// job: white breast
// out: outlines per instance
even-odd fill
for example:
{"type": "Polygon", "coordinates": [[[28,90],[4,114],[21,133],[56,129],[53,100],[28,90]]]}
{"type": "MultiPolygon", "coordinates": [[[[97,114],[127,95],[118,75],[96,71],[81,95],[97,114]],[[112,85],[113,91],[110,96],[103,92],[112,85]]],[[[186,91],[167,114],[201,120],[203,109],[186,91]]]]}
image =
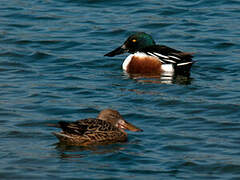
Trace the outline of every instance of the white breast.
{"type": "Polygon", "coordinates": [[[126,71],[127,69],[127,67],[131,60],[134,55],[135,54],[130,54],[124,61],[122,65],[122,69],[126,71]]]}

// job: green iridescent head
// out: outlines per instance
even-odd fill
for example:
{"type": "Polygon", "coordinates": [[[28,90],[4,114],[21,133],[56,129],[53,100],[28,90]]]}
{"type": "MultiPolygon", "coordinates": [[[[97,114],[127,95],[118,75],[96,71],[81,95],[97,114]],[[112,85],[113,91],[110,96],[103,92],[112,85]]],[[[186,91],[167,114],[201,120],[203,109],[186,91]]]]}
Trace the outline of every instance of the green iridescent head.
{"type": "Polygon", "coordinates": [[[124,52],[134,53],[146,47],[150,46],[155,45],[155,43],[153,39],[150,35],[143,32],[138,32],[128,37],[128,38],[124,43],[123,45],[110,52],[106,54],[105,55],[105,56],[109,56],[111,57],[116,55],[126,53],[124,52]]]}
{"type": "Polygon", "coordinates": [[[144,48],[148,46],[155,45],[155,43],[153,39],[150,35],[143,32],[139,32],[137,33],[136,33],[132,35],[126,40],[124,44],[128,50],[128,52],[133,53],[139,51],[139,50],[144,48]]]}

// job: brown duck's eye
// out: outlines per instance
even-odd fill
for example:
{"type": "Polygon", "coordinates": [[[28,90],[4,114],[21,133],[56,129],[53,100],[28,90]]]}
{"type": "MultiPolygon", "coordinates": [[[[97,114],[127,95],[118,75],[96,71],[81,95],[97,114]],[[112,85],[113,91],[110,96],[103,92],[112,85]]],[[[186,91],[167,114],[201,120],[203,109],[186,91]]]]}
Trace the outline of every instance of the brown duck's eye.
{"type": "Polygon", "coordinates": [[[134,43],[138,40],[135,39],[133,39],[132,42],[134,43]]]}

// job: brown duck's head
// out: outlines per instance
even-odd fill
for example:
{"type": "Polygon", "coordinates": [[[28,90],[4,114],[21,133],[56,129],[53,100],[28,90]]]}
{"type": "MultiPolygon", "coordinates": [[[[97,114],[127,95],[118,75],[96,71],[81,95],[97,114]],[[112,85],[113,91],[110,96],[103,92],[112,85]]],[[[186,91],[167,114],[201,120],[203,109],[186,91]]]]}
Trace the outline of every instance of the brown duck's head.
{"type": "Polygon", "coordinates": [[[125,120],[123,118],[118,111],[110,109],[104,109],[106,110],[102,110],[99,114],[97,118],[102,120],[110,122],[112,124],[120,129],[126,129],[132,131],[143,131],[142,129],[138,128],[125,120]]]}

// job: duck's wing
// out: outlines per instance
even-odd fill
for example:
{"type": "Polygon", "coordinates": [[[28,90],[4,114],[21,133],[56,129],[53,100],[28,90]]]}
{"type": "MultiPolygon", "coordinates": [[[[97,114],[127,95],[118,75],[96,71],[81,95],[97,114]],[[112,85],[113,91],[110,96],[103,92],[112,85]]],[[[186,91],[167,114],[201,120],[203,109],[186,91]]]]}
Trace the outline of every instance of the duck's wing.
{"type": "Polygon", "coordinates": [[[174,70],[176,74],[186,75],[189,76],[191,67],[194,62],[193,60],[192,62],[193,53],[183,52],[163,45],[153,45],[155,46],[150,46],[143,49],[143,52],[151,56],[157,57],[160,62],[164,65],[166,65],[167,69],[173,67],[174,70]]]}
{"type": "Polygon", "coordinates": [[[117,128],[111,125],[111,123],[99,119],[89,118],[87,119],[79,120],[75,122],[69,122],[61,121],[58,123],[60,127],[65,133],[77,135],[81,135],[93,133],[103,132],[110,131],[114,131],[118,130],[117,128]]]}
{"type": "Polygon", "coordinates": [[[162,64],[172,64],[177,66],[181,66],[188,65],[193,63],[192,59],[193,55],[193,53],[182,52],[178,50],[162,45],[156,45],[152,46],[149,46],[143,49],[143,53],[144,52],[148,55],[156,57],[160,60],[162,64]]]}

